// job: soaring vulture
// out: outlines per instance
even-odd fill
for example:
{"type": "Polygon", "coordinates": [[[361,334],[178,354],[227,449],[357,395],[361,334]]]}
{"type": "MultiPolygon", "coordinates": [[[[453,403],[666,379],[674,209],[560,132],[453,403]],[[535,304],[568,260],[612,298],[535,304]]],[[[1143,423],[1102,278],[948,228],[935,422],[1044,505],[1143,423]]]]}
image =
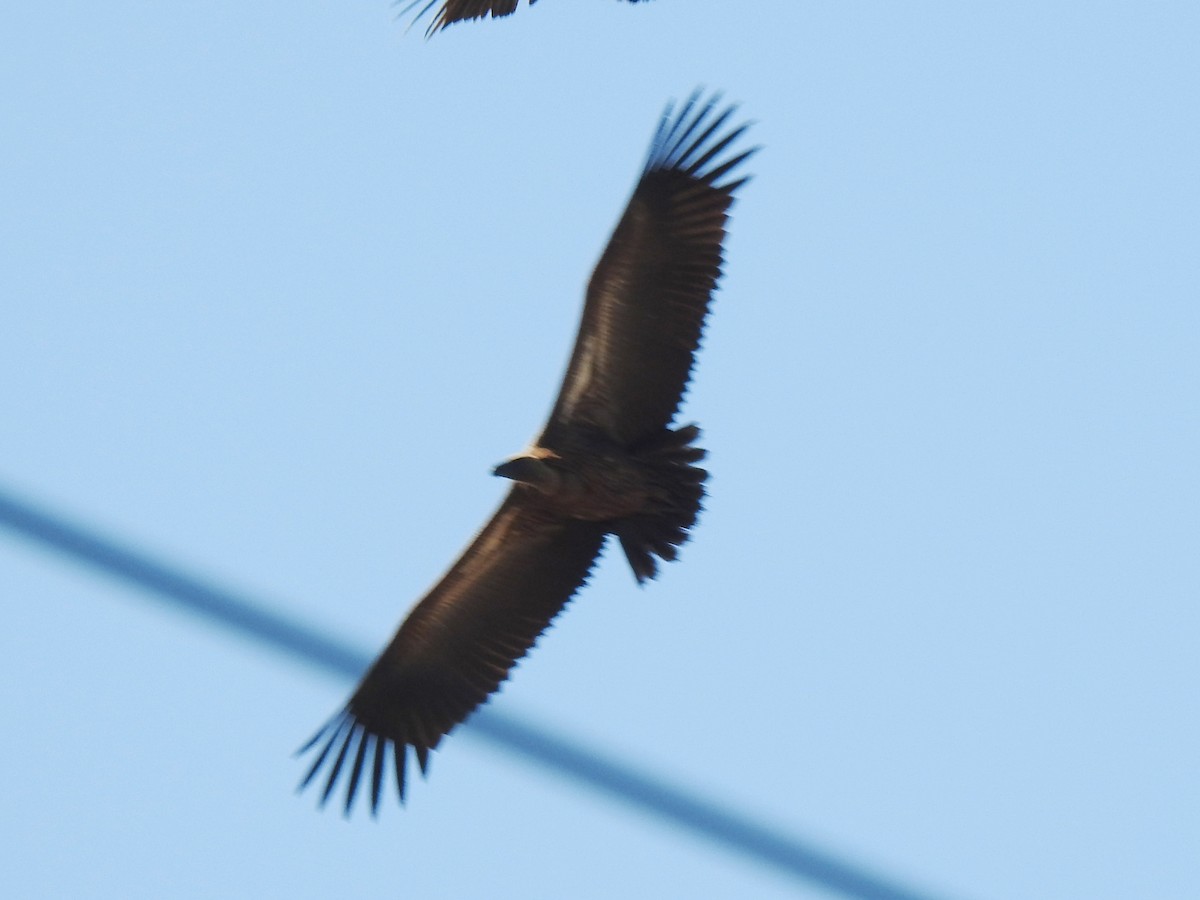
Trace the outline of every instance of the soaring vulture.
{"type": "MultiPolygon", "coordinates": [[[[493,18],[508,16],[516,10],[519,0],[441,0],[441,5],[425,33],[430,36],[451,24],[462,21],[483,18],[490,14],[493,18]]],[[[439,3],[439,0],[411,0],[400,13],[403,17],[415,8],[421,7],[412,20],[417,22],[439,3]]],[[[530,6],[538,0],[529,0],[530,6]]],[[[634,3],[640,0],[627,0],[634,3]]]]}
{"type": "Polygon", "coordinates": [[[696,465],[706,454],[693,444],[700,432],[695,425],[671,428],[690,374],[712,294],[720,274],[726,221],[737,188],[747,179],[729,177],[757,148],[736,153],[731,148],[748,126],[728,126],[734,107],[717,108],[719,96],[702,101],[698,91],[676,112],[667,105],[638,184],[590,280],[575,346],[547,424],[531,448],[495,467],[494,473],[515,482],[496,513],[445,575],[413,609],[340,712],[298,752],[318,751],[301,788],[328,769],[321,802],[326,803],[343,771],[348,774],[344,809],[348,815],[364,773],[369,773],[371,812],[378,810],[386,769],[393,763],[400,799],[403,803],[408,750],[412,749],[424,774],[431,750],[496,690],[589,575],[608,534],[616,536],[639,584],[657,575],[657,559],[674,560],[700,510],[706,471],[696,465]]]}

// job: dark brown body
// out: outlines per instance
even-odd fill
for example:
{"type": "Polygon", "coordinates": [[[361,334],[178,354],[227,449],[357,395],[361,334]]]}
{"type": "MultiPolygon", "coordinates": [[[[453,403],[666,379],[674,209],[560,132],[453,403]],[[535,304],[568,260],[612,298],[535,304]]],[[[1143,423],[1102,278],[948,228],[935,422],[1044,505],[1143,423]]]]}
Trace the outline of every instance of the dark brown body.
{"type": "Polygon", "coordinates": [[[625,448],[596,432],[581,430],[572,441],[555,449],[537,447],[495,468],[495,473],[519,482],[514,490],[531,509],[542,510],[550,516],[600,524],[619,538],[639,583],[656,575],[655,556],[672,561],[699,513],[707,472],[693,464],[704,458],[705,452],[691,444],[701,433],[694,424],[678,430],[664,429],[652,439],[625,448]]]}

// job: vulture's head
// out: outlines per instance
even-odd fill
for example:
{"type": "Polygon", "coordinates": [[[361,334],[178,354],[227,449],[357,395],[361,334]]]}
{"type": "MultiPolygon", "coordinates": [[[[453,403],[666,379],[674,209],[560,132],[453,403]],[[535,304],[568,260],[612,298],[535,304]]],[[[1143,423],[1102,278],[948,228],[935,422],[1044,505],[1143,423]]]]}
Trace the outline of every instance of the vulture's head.
{"type": "Polygon", "coordinates": [[[562,475],[546,458],[527,455],[520,455],[511,458],[493,468],[493,474],[530,486],[542,493],[549,494],[555,493],[561,484],[562,475]]]}

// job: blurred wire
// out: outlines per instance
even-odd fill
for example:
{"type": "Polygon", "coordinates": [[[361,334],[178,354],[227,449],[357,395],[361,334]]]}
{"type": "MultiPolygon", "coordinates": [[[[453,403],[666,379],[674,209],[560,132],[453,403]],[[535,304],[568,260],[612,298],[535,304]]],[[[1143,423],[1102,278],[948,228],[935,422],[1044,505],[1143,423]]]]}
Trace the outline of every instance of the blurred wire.
{"type": "MultiPolygon", "coordinates": [[[[466,732],[629,804],[797,878],[857,900],[933,900],[929,895],[914,893],[835,856],[723,808],[717,804],[615,760],[605,758],[567,738],[484,707],[471,717],[466,732]]],[[[180,607],[282,653],[350,679],[357,679],[371,662],[369,656],[295,620],[113,542],[0,490],[0,522],[23,536],[134,585],[180,607]]]]}

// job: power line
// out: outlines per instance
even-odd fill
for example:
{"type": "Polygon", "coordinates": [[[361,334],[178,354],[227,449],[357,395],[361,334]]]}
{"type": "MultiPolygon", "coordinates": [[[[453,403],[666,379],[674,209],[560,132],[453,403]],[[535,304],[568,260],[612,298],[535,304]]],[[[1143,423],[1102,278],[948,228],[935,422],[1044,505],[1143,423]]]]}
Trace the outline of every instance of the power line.
{"type": "MultiPolygon", "coordinates": [[[[801,880],[857,900],[932,900],[811,845],[760,824],[693,793],[590,750],[578,742],[484,707],[465,724],[468,732],[507,751],[624,802],[801,880]]],[[[117,578],[276,651],[350,679],[357,679],[370,663],[370,656],[287,616],[126,547],[0,490],[0,522],[24,537],[117,578]]]]}

